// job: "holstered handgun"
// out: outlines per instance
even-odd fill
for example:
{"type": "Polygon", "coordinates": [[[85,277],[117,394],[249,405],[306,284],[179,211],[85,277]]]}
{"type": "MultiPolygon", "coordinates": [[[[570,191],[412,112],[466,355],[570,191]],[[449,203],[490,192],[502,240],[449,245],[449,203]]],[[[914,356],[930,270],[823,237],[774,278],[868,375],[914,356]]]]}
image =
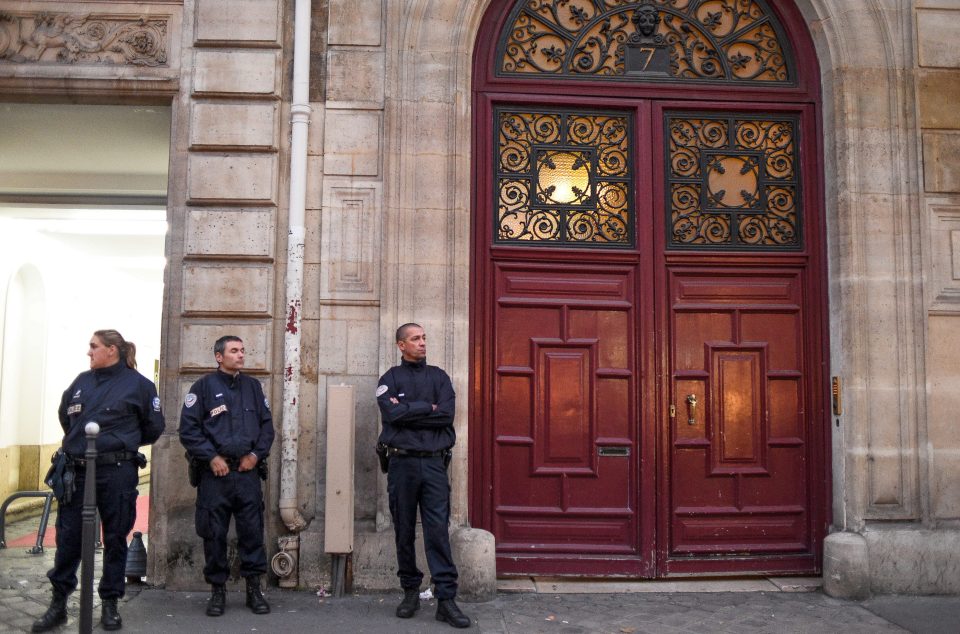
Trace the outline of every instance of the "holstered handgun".
{"type": "Polygon", "coordinates": [[[69,456],[60,447],[51,458],[51,466],[44,479],[45,484],[51,488],[59,504],[64,505],[69,504],[75,489],[75,473],[73,463],[69,456]]]}
{"type": "Polygon", "coordinates": [[[189,482],[192,487],[198,487],[200,481],[201,469],[207,468],[201,461],[193,457],[188,452],[184,454],[188,463],[188,478],[189,482]]]}
{"type": "Polygon", "coordinates": [[[375,451],[378,457],[380,468],[383,474],[388,473],[389,461],[388,446],[379,441],[376,445],[375,451]]]}

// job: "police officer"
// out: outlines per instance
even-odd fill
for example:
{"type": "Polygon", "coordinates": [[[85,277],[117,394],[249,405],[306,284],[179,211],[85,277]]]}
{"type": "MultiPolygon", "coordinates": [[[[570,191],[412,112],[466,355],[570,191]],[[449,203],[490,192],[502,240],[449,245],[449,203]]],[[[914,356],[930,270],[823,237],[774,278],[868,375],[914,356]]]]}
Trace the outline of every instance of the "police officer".
{"type": "Polygon", "coordinates": [[[422,326],[408,322],[396,330],[396,342],[402,356],[401,364],[390,369],[380,379],[376,394],[382,417],[380,449],[388,458],[388,489],[390,509],[394,524],[399,578],[405,595],[395,612],[399,618],[411,618],[420,607],[419,594],[423,573],[417,568],[414,542],[418,506],[421,516],[426,556],[438,603],[436,618],[458,628],[468,628],[472,621],[461,612],[455,601],[458,573],[451,554],[448,531],[450,496],[447,468],[455,438],[453,425],[455,410],[455,393],[448,375],[440,368],[426,364],[426,336],[422,326]]]}
{"type": "Polygon", "coordinates": [[[77,586],[76,572],[81,560],[83,490],[85,483],[85,427],[88,422],[97,422],[101,428],[97,438],[96,501],[103,528],[103,568],[98,590],[101,601],[101,624],[104,630],[116,630],[123,627],[116,603],[124,594],[128,534],[135,524],[138,477],[138,467],[147,464],[137,448],[157,441],[165,425],[157,392],[153,383],[136,371],[136,347],[114,330],[97,330],[89,341],[90,370],[79,374],[63,395],[58,412],[64,435],[62,446],[75,474],[75,491],[80,493],[60,501],[56,526],[56,550],[54,566],[47,574],[53,589],[53,598],[45,614],[32,625],[32,632],[47,631],[67,621],[66,598],[77,586]]]}
{"type": "Polygon", "coordinates": [[[239,337],[228,335],[218,339],[213,347],[218,370],[203,377],[192,386],[183,403],[180,421],[180,438],[190,457],[201,465],[197,495],[195,520],[197,535],[203,539],[205,560],[204,577],[213,589],[206,610],[207,616],[220,616],[225,612],[225,585],[229,571],[227,556],[227,535],[231,515],[235,520],[241,574],[246,580],[246,604],[254,614],[269,614],[270,608],[261,591],[260,576],[265,573],[267,564],[264,543],[263,501],[260,475],[274,438],[271,412],[259,381],[240,372],[244,364],[245,349],[239,337]]]}

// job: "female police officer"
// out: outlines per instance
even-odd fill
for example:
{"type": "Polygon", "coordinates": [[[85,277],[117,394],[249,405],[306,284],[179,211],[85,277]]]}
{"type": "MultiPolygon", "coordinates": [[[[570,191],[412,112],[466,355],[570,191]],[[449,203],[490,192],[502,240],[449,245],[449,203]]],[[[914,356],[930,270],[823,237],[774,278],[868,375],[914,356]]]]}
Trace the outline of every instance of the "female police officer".
{"type": "Polygon", "coordinates": [[[156,442],[164,429],[164,421],[157,392],[152,382],[136,371],[135,346],[114,330],[97,330],[89,341],[90,370],[80,374],[63,394],[58,414],[64,433],[62,449],[73,462],[77,494],[58,508],[55,564],[48,574],[53,590],[52,602],[44,615],[33,624],[32,632],[48,631],[66,621],[66,597],[78,586],[76,573],[81,557],[82,511],[84,479],[85,427],[88,422],[97,422],[101,428],[97,438],[96,498],[103,529],[103,571],[98,590],[102,601],[101,626],[106,630],[119,630],[122,625],[117,609],[117,600],[124,595],[127,548],[126,537],[135,523],[138,476],[138,447],[156,442]]]}

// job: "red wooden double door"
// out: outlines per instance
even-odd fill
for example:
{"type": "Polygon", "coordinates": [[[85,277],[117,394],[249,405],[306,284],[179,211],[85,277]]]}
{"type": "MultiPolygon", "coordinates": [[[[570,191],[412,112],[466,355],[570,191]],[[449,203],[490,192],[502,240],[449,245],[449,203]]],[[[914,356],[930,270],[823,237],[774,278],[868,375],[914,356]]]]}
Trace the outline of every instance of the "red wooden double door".
{"type": "Polygon", "coordinates": [[[529,97],[521,104],[492,97],[480,99],[478,119],[494,122],[475,144],[477,167],[472,346],[471,461],[472,520],[495,534],[499,573],[658,577],[674,574],[816,573],[827,520],[824,297],[815,113],[812,105],[763,105],[633,100],[628,103],[567,100],[564,108],[529,97]],[[566,167],[595,166],[577,190],[599,201],[590,230],[577,225],[575,195],[560,199],[539,168],[554,168],[562,159],[546,162],[551,152],[572,154],[566,167]],[[622,149],[626,166],[603,166],[612,144],[622,149]],[[575,134],[592,125],[600,131],[589,144],[575,134]],[[527,191],[532,201],[522,213],[510,206],[527,191]],[[520,195],[510,190],[511,180],[520,181],[520,195]],[[766,211],[758,216],[741,212],[756,207],[766,211]]]}

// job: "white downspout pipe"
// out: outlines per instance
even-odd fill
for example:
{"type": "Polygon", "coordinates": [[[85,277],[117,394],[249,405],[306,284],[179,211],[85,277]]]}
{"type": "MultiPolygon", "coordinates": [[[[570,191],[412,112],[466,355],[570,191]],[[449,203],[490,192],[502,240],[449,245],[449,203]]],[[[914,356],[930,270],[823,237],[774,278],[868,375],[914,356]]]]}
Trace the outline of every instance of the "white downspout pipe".
{"type": "Polygon", "coordinates": [[[286,269],[286,306],[284,340],[282,435],[279,509],[282,520],[289,530],[298,533],[308,524],[299,511],[297,498],[298,480],[299,394],[301,359],[301,311],[302,307],[307,163],[307,143],[310,111],[309,95],[311,0],[296,0],[294,20],[294,44],[293,85],[291,111],[291,148],[289,202],[289,228],[286,269]]]}

